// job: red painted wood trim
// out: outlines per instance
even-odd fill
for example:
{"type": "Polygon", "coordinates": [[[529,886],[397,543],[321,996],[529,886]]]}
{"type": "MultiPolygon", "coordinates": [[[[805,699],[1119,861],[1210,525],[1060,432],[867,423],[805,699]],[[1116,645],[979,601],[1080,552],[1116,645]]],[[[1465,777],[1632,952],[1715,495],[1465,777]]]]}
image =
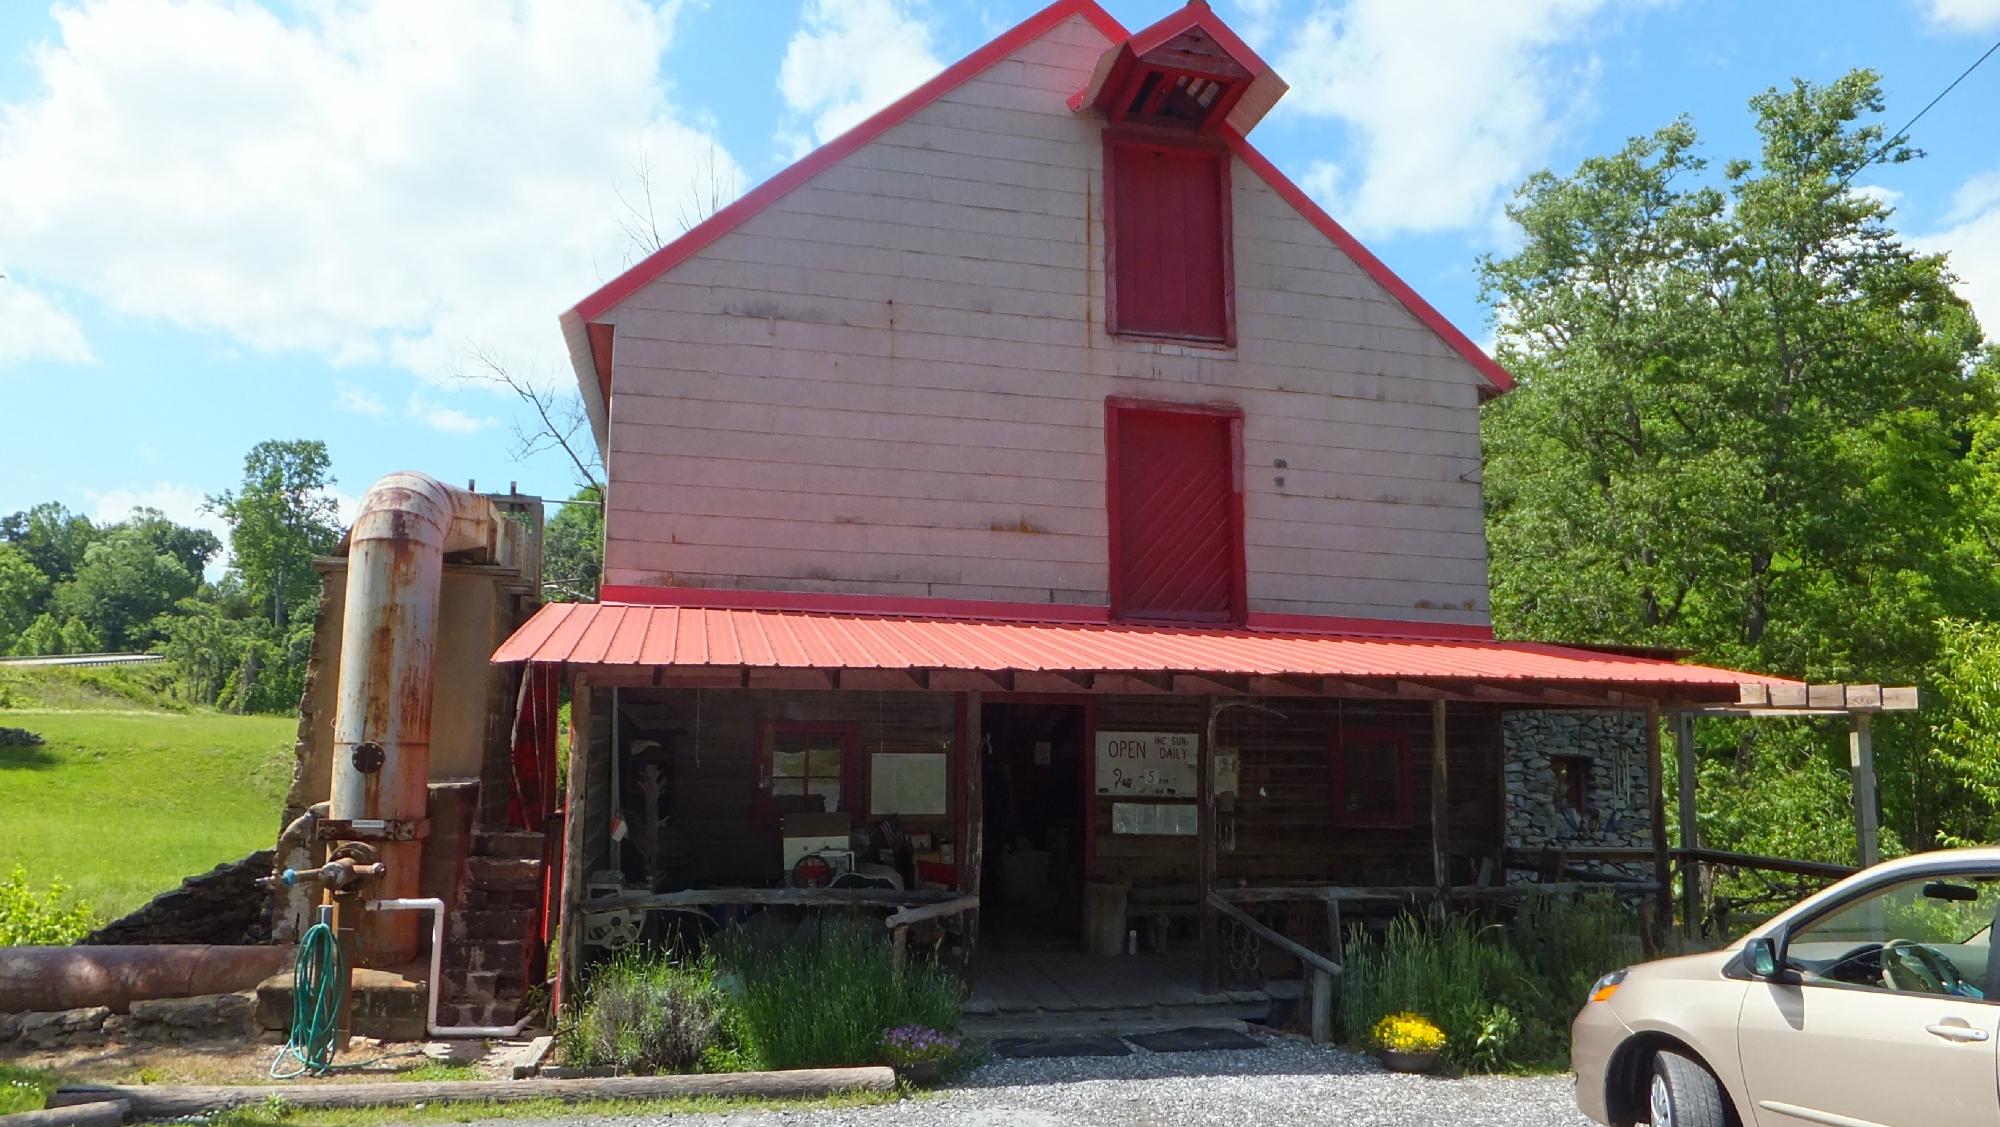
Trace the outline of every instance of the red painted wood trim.
{"type": "Polygon", "coordinates": [[[957,876],[957,890],[962,893],[968,892],[969,867],[966,863],[969,840],[969,806],[967,799],[971,782],[966,773],[968,764],[972,770],[981,770],[982,766],[975,749],[968,749],[968,694],[956,691],[953,695],[954,723],[954,750],[952,774],[957,783],[953,789],[954,848],[953,861],[957,876]]]}
{"type": "Polygon", "coordinates": [[[1057,0],[949,67],[901,99],[792,164],[577,303],[571,314],[587,322],[595,319],[650,282],[709,245],[785,195],[957,87],[1070,18],[1082,16],[1114,43],[1126,39],[1128,31],[1094,0],[1057,0]]]}
{"type": "Polygon", "coordinates": [[[1231,501],[1228,515],[1232,574],[1230,578],[1231,624],[1199,623],[1174,624],[1193,626],[1209,625],[1223,628],[1248,622],[1247,565],[1245,539],[1242,409],[1233,405],[1162,402],[1113,395],[1106,400],[1105,434],[1107,475],[1106,482],[1109,613],[1112,621],[1123,621],[1126,614],[1124,585],[1120,565],[1122,548],[1121,527],[1122,504],[1118,482],[1118,433],[1120,416],[1127,414],[1180,414],[1226,419],[1229,426],[1229,457],[1231,465],[1231,501]]]}
{"type": "MultiPolygon", "coordinates": [[[[1106,470],[1105,481],[1107,532],[1106,540],[1108,573],[1107,578],[1108,605],[1107,620],[1116,620],[1121,614],[1127,599],[1121,564],[1123,550],[1122,537],[1122,510],[1120,460],[1120,417],[1130,407],[1117,396],[1106,398],[1103,431],[1106,470]]],[[[1107,265],[1107,295],[1115,272],[1107,265]]],[[[1107,254],[1110,239],[1107,234],[1107,254]]],[[[1106,209],[1110,206],[1107,194],[1106,209]]]]}
{"type": "Polygon", "coordinates": [[[1210,9],[1190,4],[1132,35],[1128,45],[1135,55],[1143,56],[1191,28],[1199,27],[1213,38],[1217,44],[1238,63],[1251,73],[1246,84],[1270,69],[1269,65],[1210,9]]]}
{"type": "Polygon", "coordinates": [[[601,323],[589,323],[585,327],[593,364],[602,398],[608,416],[612,385],[615,331],[615,325],[601,323]]]}
{"type": "Polygon", "coordinates": [[[1102,195],[1106,329],[1110,335],[1131,339],[1164,340],[1196,346],[1235,349],[1237,341],[1234,289],[1233,206],[1231,190],[1229,150],[1218,146],[1212,139],[1155,128],[1135,127],[1102,130],[1102,195]],[[1223,328],[1222,338],[1122,329],[1117,284],[1118,226],[1116,216],[1116,151],[1121,148],[1174,148],[1191,155],[1214,153],[1219,182],[1218,202],[1223,328]]]}
{"type": "Polygon", "coordinates": [[[1225,143],[1285,201],[1299,212],[1421,321],[1477,369],[1496,395],[1513,387],[1513,377],[1339,224],[1237,131],[1225,125],[1219,132],[1225,143]]]}
{"type": "MultiPolygon", "coordinates": [[[[603,604],[724,609],[740,609],[1009,622],[1054,622],[1106,626],[1111,620],[1108,608],[1070,604],[1021,603],[871,595],[607,585],[601,591],[603,604]]],[[[1248,632],[1356,635],[1443,641],[1489,641],[1494,637],[1490,626],[1355,617],[1251,612],[1243,626],[1248,632]]],[[[1158,409],[1193,408],[1183,405],[1150,405],[1158,409]]]]}
{"type": "Polygon", "coordinates": [[[1330,788],[1331,816],[1335,825],[1361,827],[1408,827],[1414,825],[1414,787],[1411,738],[1408,731],[1379,727],[1343,728],[1335,729],[1330,738],[1331,784],[1330,788]],[[1345,744],[1351,740],[1355,742],[1390,743],[1397,747],[1397,810],[1390,816],[1352,816],[1345,813],[1344,805],[1345,773],[1345,744]]]}

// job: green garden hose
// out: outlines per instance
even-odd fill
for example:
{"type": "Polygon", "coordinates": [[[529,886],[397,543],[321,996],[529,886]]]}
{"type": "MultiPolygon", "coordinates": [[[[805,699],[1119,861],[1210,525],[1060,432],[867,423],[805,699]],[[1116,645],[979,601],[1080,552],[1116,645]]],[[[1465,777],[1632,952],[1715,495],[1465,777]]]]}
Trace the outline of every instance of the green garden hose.
{"type": "Polygon", "coordinates": [[[325,921],[312,925],[300,939],[294,967],[293,1010],[289,1039],[272,1063],[269,1074],[274,1079],[292,1079],[306,1074],[325,1075],[332,1071],[341,991],[347,975],[339,943],[332,929],[325,921]]]}

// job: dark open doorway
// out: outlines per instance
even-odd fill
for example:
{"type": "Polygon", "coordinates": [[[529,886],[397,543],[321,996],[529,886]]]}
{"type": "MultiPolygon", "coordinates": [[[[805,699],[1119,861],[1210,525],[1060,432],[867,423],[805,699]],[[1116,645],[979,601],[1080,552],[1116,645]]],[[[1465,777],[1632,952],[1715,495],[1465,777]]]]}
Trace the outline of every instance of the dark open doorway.
{"type": "Polygon", "coordinates": [[[1086,710],[1081,704],[1002,701],[983,705],[980,719],[985,745],[981,758],[984,808],[982,894],[990,906],[983,914],[981,944],[1000,949],[1035,950],[1068,949],[1078,947],[1085,864],[1086,710]]]}

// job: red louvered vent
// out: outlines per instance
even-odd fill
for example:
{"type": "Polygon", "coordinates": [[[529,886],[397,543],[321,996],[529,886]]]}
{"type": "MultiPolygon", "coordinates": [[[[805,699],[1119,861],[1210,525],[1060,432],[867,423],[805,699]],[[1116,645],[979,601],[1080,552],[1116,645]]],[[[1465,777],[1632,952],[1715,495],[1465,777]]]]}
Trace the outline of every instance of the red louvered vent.
{"type": "Polygon", "coordinates": [[[1246,611],[1239,457],[1240,414],[1225,410],[1123,403],[1113,400],[1107,411],[1108,491],[1110,523],[1111,605],[1113,616],[1125,620],[1230,623],[1243,621],[1246,611]]]}

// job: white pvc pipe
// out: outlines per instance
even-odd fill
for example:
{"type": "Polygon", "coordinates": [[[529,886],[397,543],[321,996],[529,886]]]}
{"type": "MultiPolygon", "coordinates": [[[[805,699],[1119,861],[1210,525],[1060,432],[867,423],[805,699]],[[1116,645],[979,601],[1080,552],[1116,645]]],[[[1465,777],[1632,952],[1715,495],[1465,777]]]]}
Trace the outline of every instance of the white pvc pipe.
{"type": "Polygon", "coordinates": [[[388,911],[405,910],[428,911],[432,913],[432,932],[426,1028],[429,1036],[443,1038],[517,1038],[530,1024],[532,1018],[524,1017],[512,1026],[442,1026],[438,1024],[442,982],[441,964],[445,925],[445,903],[439,898],[399,898],[367,901],[366,906],[371,909],[388,911]]]}

